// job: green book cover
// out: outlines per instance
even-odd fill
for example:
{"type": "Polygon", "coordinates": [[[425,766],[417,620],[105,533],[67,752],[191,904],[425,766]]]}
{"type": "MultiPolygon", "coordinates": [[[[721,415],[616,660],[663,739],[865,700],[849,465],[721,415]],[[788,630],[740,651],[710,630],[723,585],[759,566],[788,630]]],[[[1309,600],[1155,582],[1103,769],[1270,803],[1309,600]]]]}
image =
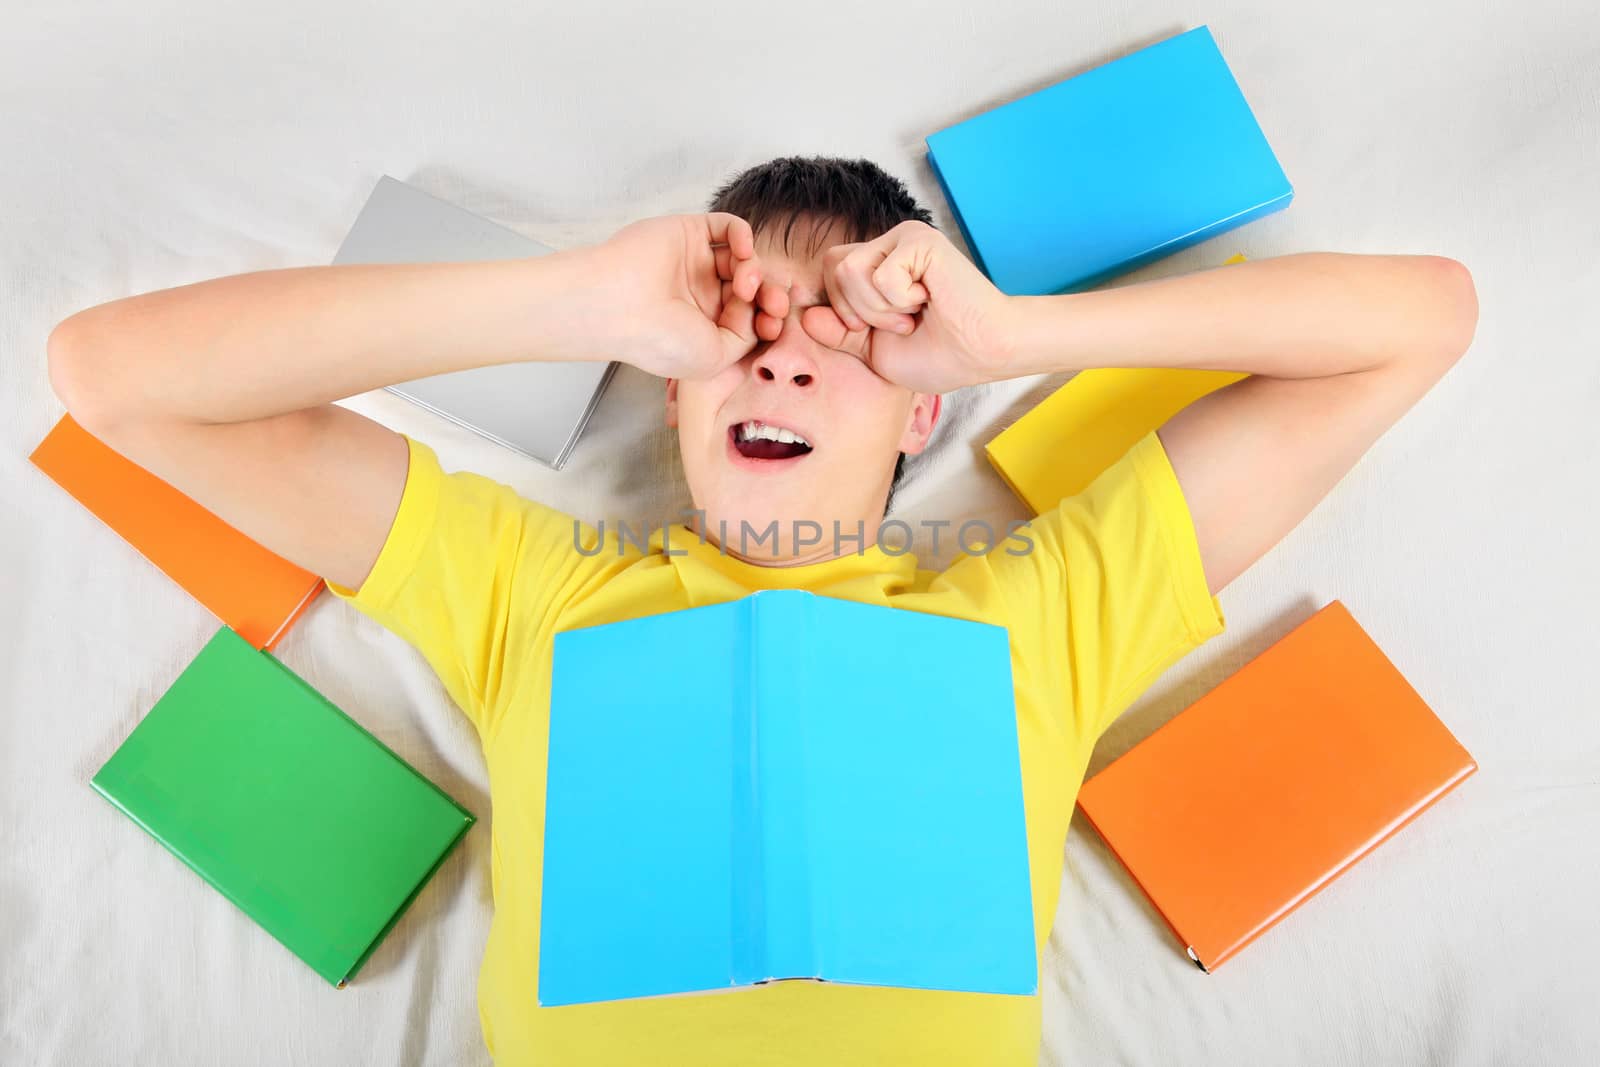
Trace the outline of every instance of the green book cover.
{"type": "Polygon", "coordinates": [[[474,821],[472,815],[269,653],[258,650],[224,625],[92,779],[92,786],[327,980],[340,988],[352,977],[474,821]]]}

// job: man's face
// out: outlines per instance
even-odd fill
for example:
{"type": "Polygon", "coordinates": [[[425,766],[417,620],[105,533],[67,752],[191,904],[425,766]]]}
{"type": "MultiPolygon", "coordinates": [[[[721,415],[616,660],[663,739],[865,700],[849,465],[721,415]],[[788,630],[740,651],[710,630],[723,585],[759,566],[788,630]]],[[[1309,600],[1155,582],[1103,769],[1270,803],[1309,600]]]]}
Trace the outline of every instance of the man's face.
{"type": "MultiPolygon", "coordinates": [[[[810,220],[800,219],[791,234],[790,255],[783,252],[781,225],[755,238],[763,279],[789,285],[790,310],[776,341],[760,341],[744,358],[708,379],[667,380],[666,425],[677,428],[682,463],[695,507],[704,513],[703,534],[731,555],[761,562],[805,563],[856,551],[855,541],[833,541],[836,520],[842,537],[854,536],[860,522],[867,546],[874,542],[898,452],[917,453],[925,447],[938,413],[938,396],[911,392],[880,377],[856,356],[822,346],[805,332],[799,319],[807,307],[828,302],[822,279],[822,253],[838,241],[826,233],[810,258],[804,258],[811,239],[810,220]],[[821,544],[794,546],[794,524],[806,519],[822,527],[821,544]],[[765,531],[776,520],[778,544],[765,531]],[[742,522],[750,531],[741,538],[742,522]]],[[[800,538],[815,537],[815,529],[801,527],[800,538]]]]}

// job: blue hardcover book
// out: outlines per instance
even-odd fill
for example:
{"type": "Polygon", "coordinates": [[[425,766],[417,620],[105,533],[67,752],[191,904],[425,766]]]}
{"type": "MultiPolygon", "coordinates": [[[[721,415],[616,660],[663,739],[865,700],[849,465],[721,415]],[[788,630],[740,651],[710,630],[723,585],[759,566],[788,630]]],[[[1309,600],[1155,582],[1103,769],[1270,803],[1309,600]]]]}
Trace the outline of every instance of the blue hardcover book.
{"type": "Polygon", "coordinates": [[[786,979],[1027,995],[1037,989],[1037,958],[1008,636],[1004,627],[835,599],[797,590],[766,590],[739,600],[560,633],[555,637],[550,715],[538,993],[541,1007],[730,989],[786,979]]]}
{"type": "Polygon", "coordinates": [[[1000,290],[1012,295],[1046,295],[1084,289],[1289,205],[1294,192],[1207,27],[1203,25],[928,136],[928,156],[978,266],[1000,290]]]}

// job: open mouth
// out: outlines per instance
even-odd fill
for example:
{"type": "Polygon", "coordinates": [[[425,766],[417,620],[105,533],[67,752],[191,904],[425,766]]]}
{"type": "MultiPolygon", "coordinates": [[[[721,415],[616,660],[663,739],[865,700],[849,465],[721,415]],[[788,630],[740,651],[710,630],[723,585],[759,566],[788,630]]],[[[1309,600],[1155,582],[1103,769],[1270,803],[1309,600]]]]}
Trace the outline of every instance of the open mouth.
{"type": "Polygon", "coordinates": [[[732,446],[740,455],[748,459],[773,461],[795,459],[808,454],[813,450],[812,443],[802,436],[787,428],[766,424],[756,419],[731,425],[728,430],[732,446]]]}

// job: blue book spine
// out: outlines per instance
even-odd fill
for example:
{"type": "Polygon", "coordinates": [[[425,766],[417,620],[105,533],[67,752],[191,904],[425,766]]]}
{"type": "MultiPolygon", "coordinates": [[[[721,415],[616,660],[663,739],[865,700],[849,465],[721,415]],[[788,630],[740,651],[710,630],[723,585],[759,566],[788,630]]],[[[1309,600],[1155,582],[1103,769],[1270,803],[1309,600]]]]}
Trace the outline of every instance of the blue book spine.
{"type": "Polygon", "coordinates": [[[811,647],[814,623],[814,595],[790,590],[759,591],[746,599],[749,648],[741,684],[748,686],[749,699],[735,703],[749,709],[738,729],[736,744],[744,771],[735,775],[737,822],[734,863],[736,883],[736,984],[793,978],[819,978],[823,966],[814,944],[806,782],[808,693],[807,676],[812,666],[795,655],[795,650],[811,647]]]}
{"type": "Polygon", "coordinates": [[[761,820],[763,793],[759,751],[761,739],[758,676],[760,611],[754,598],[748,598],[740,606],[745,617],[734,629],[739,636],[731,658],[731,753],[730,854],[731,985],[745,985],[762,980],[765,963],[768,924],[766,920],[761,820]]]}

